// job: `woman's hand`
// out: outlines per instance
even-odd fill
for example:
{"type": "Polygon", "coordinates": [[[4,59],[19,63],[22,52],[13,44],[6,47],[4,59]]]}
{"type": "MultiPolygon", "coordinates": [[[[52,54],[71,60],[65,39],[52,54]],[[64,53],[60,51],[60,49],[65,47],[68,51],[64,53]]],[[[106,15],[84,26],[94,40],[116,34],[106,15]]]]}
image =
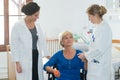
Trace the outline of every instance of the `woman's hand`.
{"type": "Polygon", "coordinates": [[[49,56],[48,56],[44,56],[48,59],[52,58],[49,56]]]}
{"type": "Polygon", "coordinates": [[[54,76],[56,77],[60,77],[60,73],[59,70],[54,69],[53,72],[54,76]]]}
{"type": "Polygon", "coordinates": [[[85,59],[86,61],[85,54],[86,53],[80,53],[78,54],[78,58],[79,58],[84,62],[85,59]]]}
{"type": "Polygon", "coordinates": [[[55,67],[54,69],[49,66],[46,66],[45,70],[46,68],[46,71],[53,73],[55,77],[60,77],[60,74],[59,69],[58,71],[55,67]]]}
{"type": "Polygon", "coordinates": [[[16,69],[18,73],[22,73],[22,68],[20,62],[16,62],[16,69]]]}

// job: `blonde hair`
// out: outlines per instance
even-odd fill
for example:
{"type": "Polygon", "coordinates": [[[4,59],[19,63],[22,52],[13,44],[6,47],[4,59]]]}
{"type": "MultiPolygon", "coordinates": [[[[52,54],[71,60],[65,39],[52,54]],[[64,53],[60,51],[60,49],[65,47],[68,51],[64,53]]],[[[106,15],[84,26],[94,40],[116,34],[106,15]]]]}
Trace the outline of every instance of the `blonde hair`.
{"type": "Polygon", "coordinates": [[[88,6],[87,12],[88,14],[93,15],[97,14],[101,19],[103,15],[106,14],[107,11],[105,7],[101,5],[100,7],[98,4],[95,4],[91,5],[89,8],[88,6]]]}
{"type": "Polygon", "coordinates": [[[68,36],[66,35],[71,35],[73,38],[73,33],[69,31],[63,31],[65,32],[61,32],[59,35],[59,42],[62,47],[64,47],[63,43],[62,42],[64,37],[68,36]]]}

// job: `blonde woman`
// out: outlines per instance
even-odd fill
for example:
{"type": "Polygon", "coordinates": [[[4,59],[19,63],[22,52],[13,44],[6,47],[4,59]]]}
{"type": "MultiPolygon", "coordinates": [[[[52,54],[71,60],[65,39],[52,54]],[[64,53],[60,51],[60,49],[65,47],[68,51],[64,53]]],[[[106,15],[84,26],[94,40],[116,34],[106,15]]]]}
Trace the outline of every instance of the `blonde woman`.
{"type": "Polygon", "coordinates": [[[94,35],[92,35],[90,47],[89,51],[87,53],[81,54],[80,53],[79,58],[84,59],[85,57],[88,61],[87,78],[87,80],[114,80],[113,76],[115,76],[112,73],[111,69],[112,69],[111,63],[111,59],[112,51],[111,53],[112,45],[112,33],[111,29],[109,25],[103,18],[103,16],[107,11],[104,6],[101,6],[97,4],[94,4],[90,6],[87,10],[88,17],[92,24],[93,22],[95,30],[94,33],[94,35]]]}
{"type": "Polygon", "coordinates": [[[65,49],[61,50],[60,50],[54,54],[51,58],[44,66],[44,70],[45,70],[54,74],[56,78],[56,80],[81,80],[80,73],[80,69],[83,69],[84,68],[84,64],[81,60],[81,59],[78,58],[78,54],[81,54],[82,52],[83,51],[73,49],[72,46],[74,41],[73,36],[73,34],[71,32],[67,31],[66,31],[62,33],[61,32],[60,39],[59,38],[61,46],[65,49]],[[53,64],[57,64],[59,70],[57,70],[57,73],[55,69],[51,68],[51,66],[55,65],[53,64]]]}

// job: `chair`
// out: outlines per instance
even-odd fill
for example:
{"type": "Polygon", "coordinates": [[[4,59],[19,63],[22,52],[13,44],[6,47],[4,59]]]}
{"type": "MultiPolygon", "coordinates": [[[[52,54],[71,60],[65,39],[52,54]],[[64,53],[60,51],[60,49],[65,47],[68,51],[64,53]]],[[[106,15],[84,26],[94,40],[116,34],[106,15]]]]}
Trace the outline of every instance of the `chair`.
{"type": "Polygon", "coordinates": [[[86,79],[87,71],[82,69],[82,70],[81,74],[80,72],[81,80],[88,80],[86,79]]]}

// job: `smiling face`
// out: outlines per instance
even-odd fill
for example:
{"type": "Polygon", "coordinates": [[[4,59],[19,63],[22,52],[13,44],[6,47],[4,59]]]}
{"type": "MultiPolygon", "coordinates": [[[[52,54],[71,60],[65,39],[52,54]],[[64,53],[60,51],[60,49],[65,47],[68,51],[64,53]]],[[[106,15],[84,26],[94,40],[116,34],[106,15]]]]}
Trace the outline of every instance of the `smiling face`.
{"type": "Polygon", "coordinates": [[[39,17],[39,13],[40,15],[39,11],[30,16],[30,18],[34,23],[39,17]]]}

